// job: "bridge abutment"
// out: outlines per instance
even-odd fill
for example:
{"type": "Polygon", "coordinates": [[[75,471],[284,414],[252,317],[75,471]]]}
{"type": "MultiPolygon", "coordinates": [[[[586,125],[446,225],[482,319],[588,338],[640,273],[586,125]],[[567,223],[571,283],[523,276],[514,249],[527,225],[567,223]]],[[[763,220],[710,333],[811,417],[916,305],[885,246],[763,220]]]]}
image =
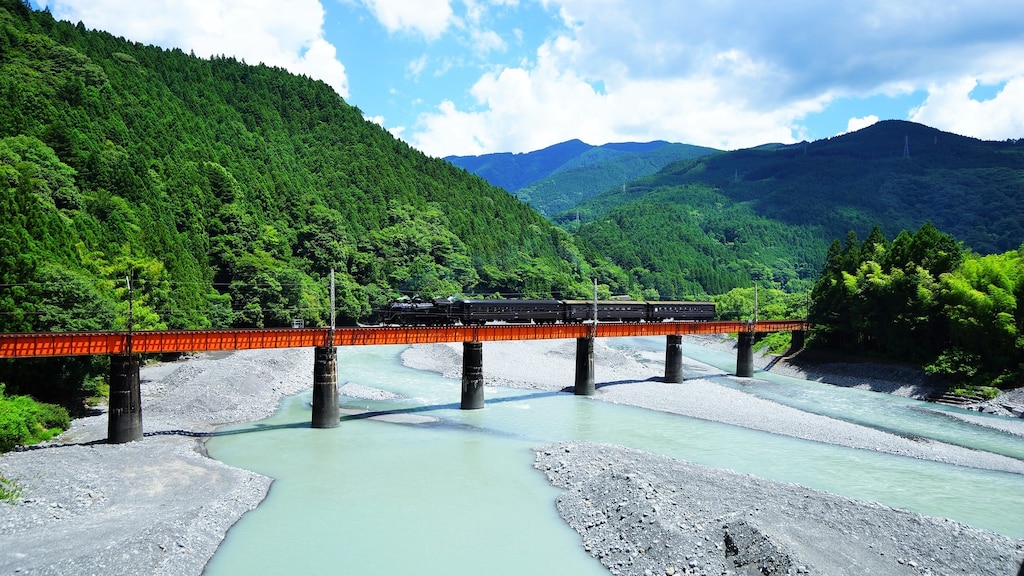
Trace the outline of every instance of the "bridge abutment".
{"type": "Polygon", "coordinates": [[[124,443],[142,439],[143,435],[141,407],[140,372],[138,359],[130,355],[115,355],[111,357],[109,401],[107,443],[124,443]]]}
{"type": "Polygon", "coordinates": [[[464,410],[484,408],[484,381],[482,363],[482,342],[463,342],[463,361],[461,401],[460,408],[464,410]]]}
{"type": "Polygon", "coordinates": [[[576,370],[575,375],[574,394],[589,396],[595,394],[594,355],[594,337],[577,338],[576,370]]]}
{"type": "Polygon", "coordinates": [[[684,378],[683,372],[682,337],[681,335],[667,335],[666,340],[665,373],[664,382],[669,383],[678,383],[683,382],[684,378]]]}
{"type": "Polygon", "coordinates": [[[736,376],[741,377],[752,377],[754,368],[753,359],[753,345],[755,336],[754,332],[742,331],[738,333],[736,371],[736,376]]]}
{"type": "Polygon", "coordinates": [[[332,346],[316,346],[314,357],[314,379],[312,401],[312,416],[311,427],[316,428],[332,428],[340,425],[340,411],[338,399],[337,374],[337,349],[332,346]]]}

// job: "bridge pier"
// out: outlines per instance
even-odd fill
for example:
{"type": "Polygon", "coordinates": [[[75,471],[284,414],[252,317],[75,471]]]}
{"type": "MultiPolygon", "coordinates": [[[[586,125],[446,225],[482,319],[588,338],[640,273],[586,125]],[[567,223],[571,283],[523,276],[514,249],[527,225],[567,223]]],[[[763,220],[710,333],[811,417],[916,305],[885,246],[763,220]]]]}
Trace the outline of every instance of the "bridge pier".
{"type": "Polygon", "coordinates": [[[740,331],[738,335],[736,372],[736,376],[749,378],[753,376],[753,346],[755,333],[747,331],[740,331]]]}
{"type": "Polygon", "coordinates": [[[312,401],[312,411],[311,428],[333,428],[340,426],[340,411],[338,398],[337,375],[337,349],[332,346],[316,346],[314,357],[314,377],[312,401]]]}
{"type": "Polygon", "coordinates": [[[574,394],[589,396],[595,394],[594,355],[594,337],[577,338],[576,370],[575,375],[574,394]]]}
{"type": "Polygon", "coordinates": [[[115,355],[111,357],[109,401],[107,443],[124,443],[142,439],[143,435],[141,407],[140,370],[137,358],[129,355],[115,355]]]}
{"type": "Polygon", "coordinates": [[[788,354],[794,354],[804,348],[806,341],[806,331],[802,330],[793,330],[791,333],[791,343],[788,354]]]}
{"type": "Polygon", "coordinates": [[[664,382],[669,383],[678,383],[683,382],[684,378],[682,364],[682,335],[666,335],[666,341],[665,372],[664,382]]]}
{"type": "Polygon", "coordinates": [[[479,409],[484,408],[484,381],[482,363],[482,342],[463,342],[463,361],[461,401],[460,408],[464,410],[479,409]]]}

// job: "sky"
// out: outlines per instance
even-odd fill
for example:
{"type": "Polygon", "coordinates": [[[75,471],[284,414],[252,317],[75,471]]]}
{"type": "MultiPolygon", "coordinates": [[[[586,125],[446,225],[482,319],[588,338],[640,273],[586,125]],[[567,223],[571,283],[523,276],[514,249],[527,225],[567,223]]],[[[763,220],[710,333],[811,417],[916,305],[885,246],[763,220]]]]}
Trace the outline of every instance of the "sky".
{"type": "Polygon", "coordinates": [[[134,41],[193,52],[197,56],[228,55],[251,64],[264,63],[324,81],[371,120],[431,157],[531,151],[576,138],[591,144],[661,140],[732,150],[773,142],[788,143],[832,137],[886,119],[910,120],[954,133],[989,140],[1024,139],[1024,0],[32,0],[33,7],[49,9],[56,18],[111,32],[134,41]]]}

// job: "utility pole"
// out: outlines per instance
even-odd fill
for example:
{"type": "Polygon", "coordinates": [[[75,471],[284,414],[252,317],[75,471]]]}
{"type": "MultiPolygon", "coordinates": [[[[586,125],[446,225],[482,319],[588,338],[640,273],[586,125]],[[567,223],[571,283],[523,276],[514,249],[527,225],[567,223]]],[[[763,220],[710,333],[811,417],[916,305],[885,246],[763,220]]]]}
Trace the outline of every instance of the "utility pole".
{"type": "Polygon", "coordinates": [[[756,282],[754,285],[754,299],[753,318],[753,322],[756,326],[758,314],[758,285],[756,282]]]}
{"type": "Polygon", "coordinates": [[[330,277],[330,328],[327,346],[334,346],[334,336],[336,325],[336,311],[335,288],[335,272],[332,267],[330,277]]]}
{"type": "Polygon", "coordinates": [[[131,278],[130,274],[125,276],[128,293],[129,306],[127,324],[127,331],[128,331],[126,343],[126,353],[130,356],[132,352],[132,337],[134,320],[133,319],[133,287],[131,282],[131,278]]]}

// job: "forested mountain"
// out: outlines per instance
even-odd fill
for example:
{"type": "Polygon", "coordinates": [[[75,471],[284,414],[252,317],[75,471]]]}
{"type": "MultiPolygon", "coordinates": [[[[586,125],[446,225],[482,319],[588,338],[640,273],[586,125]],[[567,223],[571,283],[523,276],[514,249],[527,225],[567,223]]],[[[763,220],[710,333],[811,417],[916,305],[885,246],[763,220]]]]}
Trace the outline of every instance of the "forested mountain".
{"type": "Polygon", "coordinates": [[[594,147],[575,139],[540,150],[522,154],[498,153],[479,156],[452,156],[445,159],[486,179],[492,184],[507,189],[543,215],[548,216],[569,208],[601,192],[658,171],[670,163],[715,153],[716,149],[659,141],[640,143],[612,143],[594,147]]]}
{"type": "Polygon", "coordinates": [[[863,238],[876,226],[889,237],[929,222],[983,255],[1015,249],[1024,241],[1024,141],[988,142],[954,135],[911,122],[885,121],[853,133],[819,141],[794,145],[769,145],[677,162],[655,174],[612,189],[554,217],[597,247],[647,286],[656,288],[662,297],[681,297],[703,291],[714,294],[755,281],[781,288],[806,289],[817,275],[829,244],[852,230],[863,238]]]}
{"type": "Polygon", "coordinates": [[[574,297],[592,293],[590,278],[598,278],[606,291],[628,292],[622,272],[580,251],[572,237],[499,188],[444,161],[424,156],[367,119],[325,84],[270,67],[248,65],[231,58],[200,59],[179,51],[146,46],[55,19],[19,0],[0,0],[0,332],[125,328],[127,319],[129,277],[133,288],[135,329],[288,325],[294,317],[319,326],[328,320],[328,274],[337,270],[338,315],[345,322],[372,317],[374,309],[399,293],[427,296],[496,292],[574,297]]]}

